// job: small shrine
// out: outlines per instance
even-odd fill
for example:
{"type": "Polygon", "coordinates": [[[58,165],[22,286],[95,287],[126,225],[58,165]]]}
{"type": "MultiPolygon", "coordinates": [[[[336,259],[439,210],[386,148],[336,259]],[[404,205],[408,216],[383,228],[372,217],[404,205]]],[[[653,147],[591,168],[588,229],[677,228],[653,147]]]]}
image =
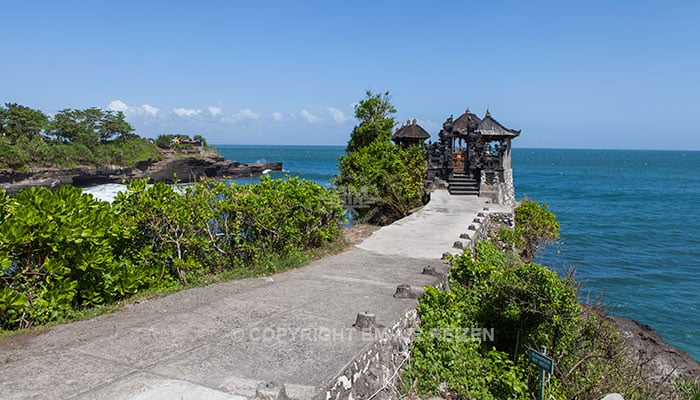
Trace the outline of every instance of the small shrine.
{"type": "Polygon", "coordinates": [[[511,160],[511,140],[519,136],[521,131],[507,128],[493,118],[488,109],[481,119],[467,108],[465,112],[456,119],[451,116],[446,120],[439,134],[439,142],[430,144],[427,149],[429,163],[428,170],[428,180],[441,180],[447,182],[449,192],[454,195],[476,195],[490,198],[494,203],[515,205],[515,198],[511,160]]]}
{"type": "Polygon", "coordinates": [[[394,134],[391,139],[394,143],[404,148],[425,143],[423,142],[431,136],[425,129],[418,125],[416,119],[411,120],[408,121],[399,128],[397,130],[394,134]]]}

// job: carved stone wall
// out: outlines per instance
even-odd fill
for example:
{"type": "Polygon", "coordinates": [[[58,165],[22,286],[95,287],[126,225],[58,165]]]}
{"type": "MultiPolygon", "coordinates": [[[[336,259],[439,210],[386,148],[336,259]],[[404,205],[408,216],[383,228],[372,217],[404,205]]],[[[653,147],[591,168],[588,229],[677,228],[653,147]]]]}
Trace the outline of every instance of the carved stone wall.
{"type": "Polygon", "coordinates": [[[345,399],[365,399],[371,397],[378,400],[393,398],[391,391],[387,390],[387,384],[397,377],[398,371],[409,358],[409,347],[413,340],[416,329],[419,323],[418,311],[414,309],[407,312],[401,319],[391,326],[383,329],[379,332],[366,332],[370,336],[377,336],[378,339],[370,343],[364,352],[347,365],[343,372],[334,379],[327,388],[324,394],[314,400],[345,399]]]}
{"type": "Polygon", "coordinates": [[[498,204],[514,206],[515,204],[515,194],[512,169],[504,169],[501,174],[496,174],[498,178],[494,180],[490,174],[494,173],[481,170],[481,181],[479,195],[482,197],[490,198],[493,203],[498,204]]]}

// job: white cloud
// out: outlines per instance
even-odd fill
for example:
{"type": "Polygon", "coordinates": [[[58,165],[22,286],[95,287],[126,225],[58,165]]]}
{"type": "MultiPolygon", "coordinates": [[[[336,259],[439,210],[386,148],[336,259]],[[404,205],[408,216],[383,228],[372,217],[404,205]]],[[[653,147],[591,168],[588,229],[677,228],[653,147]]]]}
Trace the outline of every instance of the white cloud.
{"type": "Polygon", "coordinates": [[[213,106],[209,106],[208,108],[209,112],[212,116],[216,116],[221,114],[222,113],[222,109],[219,107],[213,106]]]}
{"type": "Polygon", "coordinates": [[[307,122],[312,123],[313,123],[319,120],[319,117],[311,113],[306,110],[302,110],[301,113],[301,117],[307,120],[307,122]]]}
{"type": "Polygon", "coordinates": [[[197,109],[196,109],[177,108],[173,110],[178,116],[183,117],[188,117],[195,116],[201,114],[201,110],[197,109]]]}
{"type": "Polygon", "coordinates": [[[155,107],[148,104],[143,104],[141,107],[147,114],[151,115],[155,115],[158,113],[159,109],[155,107]]]}
{"type": "Polygon", "coordinates": [[[326,109],[331,115],[335,122],[339,124],[342,124],[348,121],[349,119],[341,110],[331,107],[325,107],[325,111],[326,109]]]}
{"type": "Polygon", "coordinates": [[[254,120],[258,120],[260,116],[259,114],[251,110],[246,108],[247,109],[238,110],[240,111],[232,115],[233,120],[239,122],[239,121],[254,120]]]}
{"type": "Polygon", "coordinates": [[[275,122],[282,122],[284,119],[284,117],[282,113],[278,112],[273,112],[271,116],[275,122]]]}
{"type": "Polygon", "coordinates": [[[111,110],[114,111],[119,111],[126,112],[129,110],[129,106],[127,104],[120,100],[114,100],[109,103],[107,107],[111,110]]]}

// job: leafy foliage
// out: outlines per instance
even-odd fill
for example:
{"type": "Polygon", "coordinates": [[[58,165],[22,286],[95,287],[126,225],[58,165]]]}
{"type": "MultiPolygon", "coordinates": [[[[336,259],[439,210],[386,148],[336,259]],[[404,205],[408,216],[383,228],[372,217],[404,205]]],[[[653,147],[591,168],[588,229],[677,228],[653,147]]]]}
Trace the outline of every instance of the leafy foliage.
{"type": "MultiPolygon", "coordinates": [[[[578,301],[575,282],[568,277],[562,278],[546,267],[522,260],[512,253],[500,250],[490,240],[477,243],[474,258],[469,252],[449,258],[451,263],[449,291],[427,288],[418,305],[421,322],[412,350],[412,361],[402,378],[403,390],[436,395],[441,389],[454,397],[488,399],[524,399],[533,397],[538,384],[538,370],[528,359],[528,349],[546,346],[550,357],[555,360],[555,372],[548,386],[549,399],[598,399],[610,392],[621,392],[626,398],[647,399],[655,397],[655,389],[641,378],[637,366],[627,356],[618,334],[599,311],[590,307],[583,308],[578,301]],[[472,328],[493,329],[493,340],[455,340],[455,335],[444,335],[444,332],[463,332],[472,328]]],[[[524,203],[516,221],[515,233],[524,238],[550,238],[559,228],[550,211],[531,202],[524,203]]]]}
{"type": "Polygon", "coordinates": [[[120,193],[112,205],[99,201],[71,186],[63,186],[53,191],[43,188],[26,189],[11,198],[0,190],[0,329],[24,328],[68,317],[76,310],[112,302],[149,288],[169,288],[196,282],[210,274],[265,265],[271,273],[279,264],[275,262],[283,258],[301,260],[305,251],[326,245],[338,239],[344,215],[341,201],[332,191],[311,182],[293,178],[274,180],[264,176],[259,184],[242,186],[206,181],[191,186],[175,187],[159,183],[149,187],[146,180],[134,180],[126,193],[120,193]]]}
{"type": "Polygon", "coordinates": [[[368,210],[367,216],[371,223],[388,224],[408,214],[410,210],[421,205],[425,193],[424,182],[427,171],[427,163],[422,146],[414,146],[404,150],[390,141],[394,124],[393,115],[396,111],[390,103],[388,91],[383,96],[367,91],[367,98],[361,100],[355,108],[355,116],[360,120],[360,124],[354,128],[346,150],[346,154],[339,159],[339,174],[334,181],[336,186],[346,188],[355,193],[361,193],[375,200],[375,208],[368,210]]]}
{"type": "Polygon", "coordinates": [[[49,123],[47,131],[58,138],[64,141],[82,143],[91,148],[99,142],[103,142],[107,141],[116,135],[120,136],[122,140],[129,138],[135,138],[132,134],[134,130],[132,126],[125,121],[125,117],[122,111],[116,112],[109,110],[105,111],[98,108],[94,107],[83,110],[71,109],[65,109],[58,112],[49,123]]]}
{"type": "Polygon", "coordinates": [[[366,91],[366,98],[360,101],[355,107],[355,117],[362,122],[354,128],[350,139],[346,148],[346,153],[351,153],[357,150],[367,147],[377,140],[389,142],[392,134],[392,130],[396,123],[393,116],[397,111],[390,102],[389,92],[385,92],[383,96],[379,94],[374,94],[370,91],[366,91]]]}
{"type": "Polygon", "coordinates": [[[117,284],[115,280],[119,272],[112,253],[113,244],[120,234],[115,213],[111,212],[109,204],[95,200],[92,196],[82,194],[80,189],[65,185],[53,191],[43,188],[32,188],[24,190],[12,198],[2,199],[4,214],[0,227],[0,263],[2,267],[0,278],[0,290],[2,298],[0,324],[5,327],[25,327],[54,320],[71,309],[99,304],[113,299],[117,284]]]}

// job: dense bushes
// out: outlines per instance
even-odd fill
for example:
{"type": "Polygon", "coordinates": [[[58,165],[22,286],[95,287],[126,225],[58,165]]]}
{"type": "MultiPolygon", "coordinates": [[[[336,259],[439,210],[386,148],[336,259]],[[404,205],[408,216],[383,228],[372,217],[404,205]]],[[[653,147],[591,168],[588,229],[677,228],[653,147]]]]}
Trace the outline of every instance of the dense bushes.
{"type": "Polygon", "coordinates": [[[142,180],[132,182],[127,193],[120,193],[113,203],[131,237],[127,249],[148,249],[130,257],[138,263],[156,268],[159,279],[165,276],[185,282],[219,270],[243,265],[267,263],[275,258],[295,256],[306,250],[324,245],[338,238],[340,234],[340,223],[344,217],[341,200],[329,190],[311,182],[293,178],[274,180],[264,175],[259,184],[242,186],[208,182],[182,187],[182,194],[171,186],[159,182],[148,189],[142,180]]]}
{"type": "Polygon", "coordinates": [[[61,187],[53,191],[43,188],[30,188],[10,197],[0,191],[0,329],[22,328],[70,316],[75,310],[115,301],[148,288],[170,287],[196,282],[205,276],[224,271],[258,268],[268,272],[275,271],[277,259],[298,258],[307,250],[322,246],[340,237],[340,224],[344,217],[341,201],[333,192],[314,183],[294,178],[275,180],[263,176],[259,185],[240,186],[208,181],[177,188],[160,183],[150,186],[143,180],[134,181],[112,204],[101,202],[71,186],[61,187]]]}
{"type": "MultiPolygon", "coordinates": [[[[530,399],[535,395],[538,382],[538,371],[528,359],[528,350],[546,346],[550,357],[555,360],[555,372],[548,386],[549,399],[598,399],[611,392],[621,392],[626,399],[654,399],[655,389],[641,378],[637,365],[628,359],[618,335],[599,310],[592,307],[582,307],[578,301],[575,282],[569,278],[562,278],[544,266],[522,261],[515,253],[499,250],[490,240],[477,243],[474,257],[468,253],[451,258],[449,292],[428,287],[418,306],[421,322],[412,350],[412,360],[401,380],[405,391],[436,395],[439,391],[448,392],[455,398],[504,399],[530,399]],[[477,340],[465,340],[464,332],[473,332],[473,328],[493,333],[493,337],[483,335],[477,340]]],[[[558,233],[558,224],[549,211],[533,202],[525,202],[516,212],[516,231],[519,245],[526,246],[527,238],[550,239],[558,233]]]]}
{"type": "Polygon", "coordinates": [[[43,188],[33,188],[22,191],[12,198],[0,193],[0,204],[2,211],[0,226],[0,324],[3,328],[26,327],[34,323],[54,320],[72,309],[113,300],[116,267],[112,249],[120,234],[117,222],[117,215],[112,212],[108,203],[100,202],[87,195],[83,195],[79,189],[65,185],[53,191],[43,188]]]}
{"type": "Polygon", "coordinates": [[[112,165],[133,166],[136,162],[144,160],[158,160],[162,158],[162,154],[154,144],[142,139],[129,139],[110,141],[91,148],[81,143],[66,143],[56,140],[48,140],[37,137],[28,138],[22,137],[11,143],[7,138],[0,138],[0,168],[20,169],[31,167],[59,167],[70,168],[79,165],[112,165]]]}
{"type": "Polygon", "coordinates": [[[8,103],[0,107],[0,168],[23,169],[30,167],[73,167],[77,165],[106,165],[110,164],[132,166],[139,160],[159,160],[162,156],[154,144],[135,135],[133,127],[127,123],[123,112],[106,111],[95,107],[82,110],[62,110],[50,117],[38,110],[13,103],[8,103]]]}

